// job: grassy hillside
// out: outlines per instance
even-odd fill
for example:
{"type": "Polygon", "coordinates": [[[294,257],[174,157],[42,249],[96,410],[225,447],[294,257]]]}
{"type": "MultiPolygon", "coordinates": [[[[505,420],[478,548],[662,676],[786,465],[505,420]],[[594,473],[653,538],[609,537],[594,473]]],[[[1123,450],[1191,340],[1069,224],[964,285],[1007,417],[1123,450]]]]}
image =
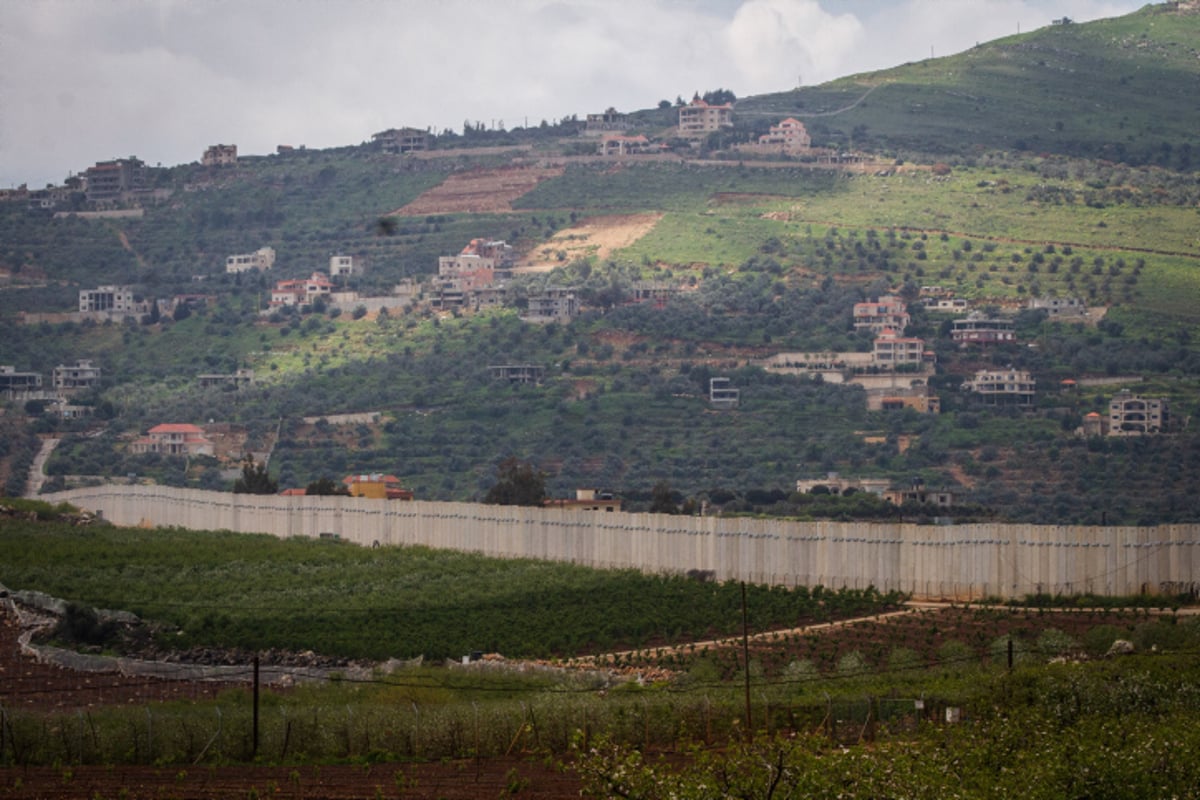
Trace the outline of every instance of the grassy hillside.
{"type": "Polygon", "coordinates": [[[1195,167],[1197,96],[1193,90],[1200,72],[1200,9],[1189,3],[1157,3],[1127,16],[1083,24],[1052,25],[1027,33],[977,45],[964,53],[902,65],[893,69],[845,78],[822,86],[745,99],[735,106],[738,117],[793,115],[808,124],[815,141],[843,147],[877,149],[898,153],[937,153],[969,157],[992,150],[1043,152],[1186,169],[1195,167]]]}

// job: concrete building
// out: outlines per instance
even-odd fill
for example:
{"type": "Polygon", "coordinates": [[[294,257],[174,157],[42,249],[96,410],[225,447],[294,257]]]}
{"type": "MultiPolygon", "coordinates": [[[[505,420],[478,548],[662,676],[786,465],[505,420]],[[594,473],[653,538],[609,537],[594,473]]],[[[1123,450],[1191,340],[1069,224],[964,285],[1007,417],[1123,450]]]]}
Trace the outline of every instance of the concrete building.
{"type": "Polygon", "coordinates": [[[997,405],[1033,406],[1036,394],[1036,382],[1027,370],[978,370],[973,379],[962,384],[962,390],[977,394],[985,403],[997,405]]]}
{"type": "Polygon", "coordinates": [[[362,259],[353,256],[337,254],[330,257],[329,274],[331,278],[355,276],[363,274],[364,268],[362,259]]]}
{"type": "Polygon", "coordinates": [[[100,367],[94,365],[91,360],[81,359],[74,365],[57,365],[53,371],[53,385],[56,391],[68,392],[95,387],[99,385],[102,372],[100,367]]]}
{"type": "Polygon", "coordinates": [[[538,323],[560,322],[564,323],[568,322],[578,314],[579,309],[577,297],[574,289],[566,287],[548,287],[540,293],[529,296],[527,310],[521,317],[524,321],[538,323]]]}
{"type": "Polygon", "coordinates": [[[662,152],[662,145],[650,142],[644,135],[629,136],[619,135],[605,135],[598,145],[598,153],[603,156],[618,157],[622,156],[637,155],[662,152]]]}
{"type": "Polygon", "coordinates": [[[700,138],[710,133],[733,127],[733,109],[731,104],[711,105],[696,95],[688,105],[679,108],[678,132],[681,137],[690,138],[700,138]]]}
{"type": "Polygon", "coordinates": [[[495,279],[509,278],[515,259],[513,248],[502,240],[486,240],[477,238],[471,240],[458,255],[439,257],[438,272],[439,277],[451,277],[483,270],[491,270],[495,279]]]}
{"type": "Polygon", "coordinates": [[[853,308],[853,321],[856,330],[869,330],[877,335],[889,329],[901,335],[909,324],[910,318],[906,305],[901,298],[891,295],[885,295],[872,302],[856,303],[853,308]]]}
{"type": "Polygon", "coordinates": [[[228,386],[237,389],[253,385],[255,378],[254,370],[246,368],[241,368],[232,373],[211,373],[201,374],[196,377],[200,388],[208,388],[218,386],[228,386]]]}
{"type": "Polygon", "coordinates": [[[786,118],[776,125],[771,126],[769,132],[759,137],[758,144],[760,149],[775,151],[785,154],[792,155],[801,154],[811,148],[811,138],[802,122],[793,118],[786,118]]]}
{"type": "Polygon", "coordinates": [[[34,393],[41,393],[43,378],[41,373],[17,371],[13,365],[0,365],[0,395],[10,399],[22,399],[30,397],[34,393]]]}
{"type": "Polygon", "coordinates": [[[217,144],[208,147],[204,152],[201,161],[202,165],[210,167],[217,166],[227,166],[236,165],[238,157],[237,145],[231,145],[217,144]]]}
{"type": "Polygon", "coordinates": [[[711,377],[710,382],[709,401],[712,408],[725,409],[734,409],[740,404],[740,390],[732,386],[731,378],[723,377],[711,377]]]}
{"type": "Polygon", "coordinates": [[[1110,401],[1108,419],[1107,436],[1138,436],[1165,432],[1169,419],[1169,410],[1167,401],[1160,398],[1143,398],[1125,390],[1116,394],[1110,401]]]}
{"type": "Polygon", "coordinates": [[[383,152],[391,154],[403,154],[428,150],[430,145],[430,138],[428,132],[417,129],[408,127],[400,129],[389,129],[372,135],[372,142],[383,152]]]}
{"type": "Polygon", "coordinates": [[[275,263],[276,253],[272,247],[263,247],[252,253],[231,255],[226,258],[226,272],[230,274],[242,273],[253,270],[260,271],[270,270],[275,263]]]}
{"type": "Polygon", "coordinates": [[[632,124],[626,114],[618,112],[611,107],[602,113],[587,113],[583,134],[593,136],[601,136],[607,133],[628,131],[632,124]]]}
{"type": "Polygon", "coordinates": [[[135,314],[141,312],[141,304],[135,303],[132,289],[126,286],[106,285],[95,289],[79,290],[79,311],[84,313],[93,312],[106,312],[120,314],[135,314]]]}
{"type": "Polygon", "coordinates": [[[1087,317],[1088,309],[1086,305],[1080,298],[1074,297],[1061,298],[1053,297],[1030,298],[1027,307],[1032,310],[1044,310],[1050,318],[1062,317],[1071,318],[1087,317]]]}
{"type": "Polygon", "coordinates": [[[960,344],[984,344],[1015,342],[1014,322],[1010,319],[990,317],[978,312],[972,312],[965,318],[953,320],[951,333],[953,341],[960,344]]]}
{"type": "Polygon", "coordinates": [[[828,473],[825,478],[811,479],[801,479],[796,481],[796,492],[811,494],[827,494],[837,496],[849,496],[859,492],[867,492],[881,497],[891,486],[892,481],[887,478],[845,478],[836,473],[828,473]]]}
{"type": "Polygon", "coordinates": [[[934,354],[926,349],[924,340],[920,338],[899,336],[894,330],[884,329],[874,340],[872,353],[874,365],[888,370],[907,365],[919,365],[934,359],[934,354]]]}
{"type": "Polygon", "coordinates": [[[146,169],[144,163],[135,157],[99,162],[84,171],[86,198],[89,202],[118,200],[130,193],[144,188],[146,184],[146,169]]]}
{"type": "Polygon", "coordinates": [[[131,450],[135,453],[155,453],[174,456],[183,456],[214,455],[214,447],[201,427],[190,424],[160,424],[150,429],[145,436],[132,443],[131,450]]]}

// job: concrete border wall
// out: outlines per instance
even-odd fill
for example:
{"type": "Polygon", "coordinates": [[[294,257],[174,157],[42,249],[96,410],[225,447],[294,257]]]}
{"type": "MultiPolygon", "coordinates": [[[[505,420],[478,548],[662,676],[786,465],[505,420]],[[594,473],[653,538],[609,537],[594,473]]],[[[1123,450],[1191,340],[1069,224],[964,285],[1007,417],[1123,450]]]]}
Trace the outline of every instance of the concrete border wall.
{"type": "Polygon", "coordinates": [[[421,545],[496,556],[556,560],[603,568],[634,568],[651,573],[709,571],[718,580],[744,580],[757,583],[901,590],[919,599],[972,599],[1044,593],[1119,595],[1200,591],[1200,525],[1168,525],[1152,527],[1106,527],[987,524],[932,526],[909,524],[802,522],[774,519],[692,517],[419,501],[406,502],[335,496],[243,495],[159,486],[109,486],[71,490],[41,497],[53,503],[64,501],[100,513],[113,524],[243,532],[315,538],[327,533],[363,546],[421,545]]]}

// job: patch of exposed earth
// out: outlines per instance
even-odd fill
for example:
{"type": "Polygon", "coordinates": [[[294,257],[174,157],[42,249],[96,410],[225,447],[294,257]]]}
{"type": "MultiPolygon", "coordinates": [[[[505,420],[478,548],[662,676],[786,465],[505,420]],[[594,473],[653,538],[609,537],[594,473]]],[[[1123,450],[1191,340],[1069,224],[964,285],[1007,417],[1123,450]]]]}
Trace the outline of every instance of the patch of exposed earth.
{"type": "Polygon", "coordinates": [[[490,169],[474,169],[452,174],[441,184],[423,193],[410,203],[390,213],[399,216],[419,216],[454,213],[507,213],[513,211],[512,202],[537,186],[541,181],[562,176],[565,167],[550,167],[515,166],[490,169]]]}
{"type": "Polygon", "coordinates": [[[559,231],[549,240],[526,255],[522,263],[515,271],[528,273],[545,272],[579,259],[593,258],[602,262],[617,251],[629,247],[651,231],[662,217],[661,213],[614,215],[592,217],[559,231]]]}

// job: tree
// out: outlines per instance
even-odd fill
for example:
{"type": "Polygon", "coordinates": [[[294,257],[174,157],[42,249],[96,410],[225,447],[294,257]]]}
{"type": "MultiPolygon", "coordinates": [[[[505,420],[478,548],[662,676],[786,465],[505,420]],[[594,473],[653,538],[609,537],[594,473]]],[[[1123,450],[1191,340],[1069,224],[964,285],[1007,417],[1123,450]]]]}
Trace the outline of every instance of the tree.
{"type": "Polygon", "coordinates": [[[497,469],[497,481],[489,490],[483,502],[490,504],[534,506],[542,506],[546,498],[545,481],[546,475],[531,464],[510,456],[500,463],[497,469]]]}
{"type": "Polygon", "coordinates": [[[321,478],[308,484],[305,491],[306,495],[314,496],[330,496],[337,495],[348,496],[350,493],[347,488],[338,484],[331,478],[327,476],[322,476],[321,478]]]}
{"type": "Polygon", "coordinates": [[[675,501],[674,493],[668,483],[664,480],[656,483],[652,490],[651,501],[649,509],[650,513],[673,514],[678,514],[678,507],[675,501]]]}
{"type": "Polygon", "coordinates": [[[233,489],[233,493],[258,494],[275,494],[278,490],[278,483],[270,478],[265,463],[256,463],[251,454],[246,454],[243,460],[242,477],[236,480],[233,489]]]}

